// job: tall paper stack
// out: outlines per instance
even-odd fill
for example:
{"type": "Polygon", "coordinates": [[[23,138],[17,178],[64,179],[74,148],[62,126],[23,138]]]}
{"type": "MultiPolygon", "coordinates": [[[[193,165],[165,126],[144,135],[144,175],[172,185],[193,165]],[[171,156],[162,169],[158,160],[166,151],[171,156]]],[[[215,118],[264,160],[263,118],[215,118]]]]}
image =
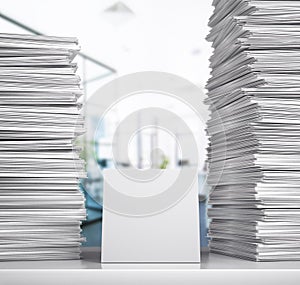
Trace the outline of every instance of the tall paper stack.
{"type": "Polygon", "coordinates": [[[290,1],[214,0],[215,11],[210,20],[211,31],[207,39],[213,43],[214,52],[211,58],[211,77],[207,85],[208,95],[206,102],[210,105],[211,117],[208,123],[208,132],[210,137],[209,156],[210,165],[208,182],[214,189],[210,199],[212,207],[209,211],[209,216],[212,220],[209,233],[211,240],[210,245],[211,251],[258,261],[279,260],[300,260],[300,46],[300,1],[290,1]]]}
{"type": "Polygon", "coordinates": [[[9,34],[0,34],[0,218],[0,260],[78,259],[79,258],[81,241],[80,226],[81,220],[85,218],[84,199],[78,187],[78,179],[85,176],[84,169],[84,163],[79,157],[79,149],[74,145],[74,141],[77,136],[83,133],[83,118],[80,114],[80,105],[77,100],[82,94],[79,84],[79,79],[76,73],[76,65],[72,61],[79,49],[76,38],[66,38],[9,34]]]}

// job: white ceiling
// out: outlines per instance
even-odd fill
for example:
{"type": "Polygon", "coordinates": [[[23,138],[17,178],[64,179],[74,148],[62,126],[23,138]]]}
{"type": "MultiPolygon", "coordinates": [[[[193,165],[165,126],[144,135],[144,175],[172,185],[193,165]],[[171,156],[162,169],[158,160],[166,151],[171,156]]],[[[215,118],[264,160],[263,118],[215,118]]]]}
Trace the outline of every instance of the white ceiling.
{"type": "MultiPolygon", "coordinates": [[[[205,42],[205,37],[208,32],[207,22],[212,10],[210,0],[126,0],[122,1],[134,12],[135,16],[119,25],[114,25],[103,11],[118,1],[116,0],[42,0],[1,0],[1,12],[43,33],[51,35],[74,36],[78,37],[81,45],[82,51],[117,69],[119,75],[145,70],[155,70],[169,72],[179,75],[203,87],[209,75],[208,58],[211,52],[209,43],[205,42]]],[[[0,28],[2,32],[21,32],[23,31],[0,20],[0,28]]]]}

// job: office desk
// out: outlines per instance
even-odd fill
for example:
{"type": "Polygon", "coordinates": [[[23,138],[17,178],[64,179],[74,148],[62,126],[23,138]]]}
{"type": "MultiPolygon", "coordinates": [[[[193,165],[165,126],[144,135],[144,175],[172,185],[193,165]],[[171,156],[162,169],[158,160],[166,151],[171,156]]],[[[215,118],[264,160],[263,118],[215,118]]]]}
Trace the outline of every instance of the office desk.
{"type": "Polygon", "coordinates": [[[204,253],[202,256],[202,261],[201,265],[182,265],[178,264],[160,265],[156,264],[146,265],[100,265],[100,252],[98,248],[83,248],[83,259],[75,261],[41,261],[19,262],[0,262],[0,284],[5,285],[18,284],[27,285],[40,284],[44,285],[51,284],[70,284],[74,285],[78,284],[82,284],[86,285],[91,284],[105,285],[110,284],[142,285],[153,284],[178,284],[183,285],[198,284],[236,284],[240,285],[261,284],[265,283],[270,284],[299,284],[300,280],[300,262],[277,262],[259,263],[213,254],[204,253]]]}

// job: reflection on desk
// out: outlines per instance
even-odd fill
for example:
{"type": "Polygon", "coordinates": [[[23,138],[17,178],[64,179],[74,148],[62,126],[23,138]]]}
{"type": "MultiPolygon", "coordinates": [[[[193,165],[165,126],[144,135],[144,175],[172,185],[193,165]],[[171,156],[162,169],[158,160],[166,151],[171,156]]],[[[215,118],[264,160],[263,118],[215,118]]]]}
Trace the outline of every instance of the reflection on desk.
{"type": "Polygon", "coordinates": [[[279,269],[277,270],[299,269],[300,273],[300,262],[256,262],[215,254],[209,254],[207,250],[201,253],[201,264],[182,264],[178,263],[168,264],[145,264],[147,263],[139,264],[100,264],[100,247],[82,247],[82,260],[50,261],[28,261],[24,262],[18,261],[0,262],[0,271],[4,269],[12,269],[19,270],[28,269],[32,270],[47,269],[53,270],[60,269],[58,270],[78,269],[83,270],[88,269],[109,270],[113,269],[120,270],[134,269],[141,270],[154,270],[158,269],[175,270],[184,270],[227,269],[237,270],[242,269],[252,270],[263,269],[279,269]]]}

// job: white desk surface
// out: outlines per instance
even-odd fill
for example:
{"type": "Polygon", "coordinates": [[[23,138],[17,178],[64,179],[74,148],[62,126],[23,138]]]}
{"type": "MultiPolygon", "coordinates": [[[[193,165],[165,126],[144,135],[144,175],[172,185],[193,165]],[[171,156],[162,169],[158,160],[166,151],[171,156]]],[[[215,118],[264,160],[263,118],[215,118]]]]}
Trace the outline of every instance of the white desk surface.
{"type": "Polygon", "coordinates": [[[153,284],[178,284],[183,285],[188,284],[237,284],[241,285],[260,284],[266,283],[271,284],[299,284],[300,280],[300,262],[268,262],[260,263],[238,259],[220,255],[203,253],[201,265],[185,265],[175,264],[163,265],[159,264],[127,265],[122,264],[114,265],[100,265],[100,248],[83,248],[83,259],[71,261],[52,261],[0,262],[0,285],[22,284],[27,285],[40,284],[44,285],[51,284],[82,284],[86,285],[95,284],[101,285],[112,284],[128,284],[132,285],[136,284],[140,285],[153,284]]]}

